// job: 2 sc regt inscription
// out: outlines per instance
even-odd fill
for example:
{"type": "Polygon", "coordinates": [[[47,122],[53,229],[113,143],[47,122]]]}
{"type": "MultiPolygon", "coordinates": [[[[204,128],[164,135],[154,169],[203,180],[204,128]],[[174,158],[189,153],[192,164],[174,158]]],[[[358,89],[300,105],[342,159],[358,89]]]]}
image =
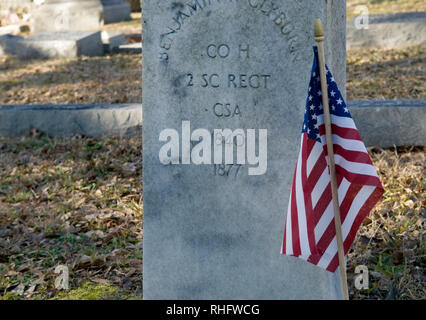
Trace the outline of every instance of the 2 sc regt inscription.
{"type": "Polygon", "coordinates": [[[200,76],[195,75],[195,77],[193,73],[187,73],[187,86],[189,87],[198,86],[202,88],[218,88],[222,87],[233,88],[248,88],[257,89],[261,88],[268,89],[268,81],[271,77],[271,75],[265,74],[236,74],[220,75],[215,73],[213,74],[209,74],[205,73],[200,76]]]}

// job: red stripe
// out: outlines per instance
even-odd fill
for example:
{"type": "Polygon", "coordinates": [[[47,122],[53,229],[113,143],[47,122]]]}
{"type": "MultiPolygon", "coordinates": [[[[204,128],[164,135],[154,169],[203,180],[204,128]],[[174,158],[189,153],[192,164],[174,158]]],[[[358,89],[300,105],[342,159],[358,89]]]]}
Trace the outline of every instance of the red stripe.
{"type": "Polygon", "coordinates": [[[326,269],[327,271],[332,272],[334,273],[337,269],[339,265],[338,253],[337,252],[331,261],[326,269]]]}
{"type": "MultiPolygon", "coordinates": [[[[332,124],[331,126],[332,130],[332,134],[335,134],[345,139],[357,140],[362,141],[362,140],[359,134],[358,130],[352,128],[348,128],[337,126],[339,125],[332,124]]],[[[323,124],[319,126],[319,131],[320,135],[324,135],[325,133],[325,125],[323,124]]]]}
{"type": "Polygon", "coordinates": [[[336,169],[336,174],[341,175],[343,175],[349,182],[360,185],[367,185],[379,187],[379,188],[383,188],[381,184],[380,179],[377,177],[355,173],[350,172],[345,169],[341,166],[337,164],[335,165],[336,169]]]}
{"type": "Polygon", "coordinates": [[[333,145],[334,153],[335,154],[337,154],[341,156],[348,161],[361,163],[374,165],[373,164],[368,153],[344,149],[341,145],[335,144],[333,145]]]}
{"type": "Polygon", "coordinates": [[[311,172],[308,178],[306,192],[310,193],[311,194],[314,188],[326,167],[327,167],[327,163],[325,159],[326,154],[322,151],[322,153],[319,157],[311,171],[311,172]]]}
{"type": "Polygon", "coordinates": [[[311,194],[307,191],[310,187],[307,182],[306,162],[309,155],[308,149],[312,150],[315,141],[308,139],[307,135],[305,132],[303,136],[302,149],[302,156],[301,163],[302,161],[301,172],[301,177],[303,192],[307,226],[308,240],[311,254],[316,254],[317,252],[315,244],[314,223],[313,218],[314,220],[314,214],[312,206],[311,194]]]}
{"type": "MultiPolygon", "coordinates": [[[[282,254],[286,254],[286,244],[287,234],[287,230],[286,225],[288,224],[285,224],[284,230],[284,234],[282,246],[282,254]]],[[[286,218],[287,220],[287,217],[286,218]]]]}
{"type": "Polygon", "coordinates": [[[347,254],[355,238],[357,232],[361,224],[366,217],[383,195],[384,190],[380,188],[376,188],[363,205],[360,209],[358,213],[344,242],[345,255],[347,254]]]}
{"type": "MultiPolygon", "coordinates": [[[[317,203],[314,209],[315,221],[315,226],[317,225],[321,217],[328,206],[332,199],[331,183],[329,183],[317,203]]],[[[343,180],[343,176],[339,175],[338,177],[337,175],[337,184],[338,188],[340,187],[341,183],[343,180]]]]}
{"type": "Polygon", "coordinates": [[[298,163],[297,162],[293,178],[292,188],[291,203],[291,217],[292,233],[293,255],[296,256],[300,256],[301,254],[300,243],[299,235],[298,220],[297,214],[296,195],[295,191],[296,185],[296,174],[297,166],[300,164],[298,163]]]}

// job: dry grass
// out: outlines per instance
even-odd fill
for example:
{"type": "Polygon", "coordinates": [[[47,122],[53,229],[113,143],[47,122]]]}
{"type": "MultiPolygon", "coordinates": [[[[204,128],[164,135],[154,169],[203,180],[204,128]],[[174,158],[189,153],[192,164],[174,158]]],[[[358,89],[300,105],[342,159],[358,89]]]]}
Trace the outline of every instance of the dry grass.
{"type": "Polygon", "coordinates": [[[141,55],[123,54],[115,54],[101,57],[84,57],[72,59],[55,59],[44,61],[36,61],[24,62],[12,57],[0,57],[0,104],[36,104],[41,103],[64,104],[121,103],[141,103],[141,66],[142,62],[141,55]]]}
{"type": "Polygon", "coordinates": [[[346,0],[347,6],[347,15],[349,19],[357,15],[355,11],[357,6],[362,5],[367,6],[370,14],[381,14],[403,12],[415,12],[426,11],[426,2],[423,0],[346,0]]]}
{"type": "Polygon", "coordinates": [[[141,297],[142,264],[141,149],[141,139],[86,139],[76,138],[69,140],[42,138],[25,138],[18,140],[0,139],[0,297],[10,298],[43,299],[61,297],[62,293],[55,290],[54,281],[57,276],[54,272],[56,265],[67,265],[70,269],[71,289],[83,289],[88,283],[110,286],[116,298],[141,297]]]}
{"type": "Polygon", "coordinates": [[[369,49],[359,50],[350,50],[347,54],[347,100],[367,100],[372,99],[376,100],[389,99],[426,99],[426,54],[425,47],[415,46],[397,50],[369,49]]]}
{"type": "Polygon", "coordinates": [[[108,24],[104,25],[101,30],[109,31],[113,31],[122,33],[127,34],[141,34],[142,32],[142,28],[141,13],[133,12],[131,14],[131,20],[129,21],[124,21],[116,23],[108,24]]]}
{"type": "Polygon", "coordinates": [[[426,188],[426,158],[424,148],[415,148],[405,149],[386,150],[374,149],[370,154],[379,174],[385,190],[383,198],[363,223],[348,258],[348,270],[351,275],[357,265],[366,265],[370,272],[370,285],[368,290],[358,291],[352,286],[351,290],[352,298],[357,299],[424,299],[426,295],[426,257],[425,234],[426,200],[425,196],[426,188]]]}

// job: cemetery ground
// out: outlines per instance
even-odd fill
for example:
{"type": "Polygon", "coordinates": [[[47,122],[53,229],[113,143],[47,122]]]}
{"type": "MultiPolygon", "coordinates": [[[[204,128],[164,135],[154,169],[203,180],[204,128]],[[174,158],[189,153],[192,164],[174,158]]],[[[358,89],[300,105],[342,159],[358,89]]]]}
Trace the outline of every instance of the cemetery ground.
{"type": "MultiPolygon", "coordinates": [[[[0,139],[0,277],[0,299],[138,299],[141,295],[142,260],[142,206],[141,155],[142,143],[140,138],[123,139],[113,138],[98,139],[77,137],[71,139],[53,138],[37,134],[20,139],[0,139]],[[57,276],[54,272],[57,265],[67,265],[70,269],[70,288],[68,292],[55,289],[54,281],[57,276]]],[[[424,147],[382,150],[374,148],[370,153],[386,190],[382,200],[370,214],[362,226],[349,255],[348,268],[351,299],[425,299],[425,236],[424,221],[426,217],[425,200],[425,168],[426,160],[424,147]],[[366,265],[370,272],[370,286],[368,290],[358,291],[353,286],[353,272],[357,265],[366,265]]]]}
{"type": "MultiPolygon", "coordinates": [[[[24,61],[12,56],[0,56],[0,104],[41,104],[45,103],[58,104],[85,103],[89,104],[100,103],[141,103],[141,54],[120,53],[118,54],[108,54],[98,57],[82,57],[71,59],[57,59],[24,61]]],[[[104,25],[101,31],[111,31],[125,34],[127,43],[140,42],[140,35],[142,30],[140,13],[131,13],[131,20],[104,25]]]]}
{"type": "MultiPolygon", "coordinates": [[[[77,136],[72,138],[51,138],[34,130],[21,140],[0,138],[0,299],[140,299],[142,292],[142,203],[141,158],[142,142],[140,137],[126,139],[112,138],[97,139],[77,136]],[[66,291],[55,289],[55,268],[59,265],[67,265],[70,271],[70,289],[66,291]]],[[[384,196],[362,225],[348,258],[348,271],[351,299],[424,299],[426,292],[425,279],[425,171],[426,159],[424,147],[406,147],[383,150],[376,148],[369,150],[385,189],[384,196]],[[365,264],[370,272],[370,289],[359,291],[353,287],[353,275],[355,266],[365,264]]],[[[0,104],[49,103],[141,103],[141,54],[110,54],[101,57],[22,62],[12,57],[0,57],[0,104]]],[[[384,99],[425,99],[426,85],[424,69],[426,54],[421,46],[398,50],[354,50],[348,52],[347,100],[384,99]]],[[[399,11],[413,11],[411,5],[424,6],[423,1],[377,1],[378,4],[400,5],[399,11]]],[[[348,0],[349,5],[365,2],[348,0]]],[[[131,28],[118,32],[135,33],[131,28]]],[[[121,28],[128,28],[129,24],[121,24],[121,28]]],[[[383,11],[373,5],[372,10],[383,11]]]]}

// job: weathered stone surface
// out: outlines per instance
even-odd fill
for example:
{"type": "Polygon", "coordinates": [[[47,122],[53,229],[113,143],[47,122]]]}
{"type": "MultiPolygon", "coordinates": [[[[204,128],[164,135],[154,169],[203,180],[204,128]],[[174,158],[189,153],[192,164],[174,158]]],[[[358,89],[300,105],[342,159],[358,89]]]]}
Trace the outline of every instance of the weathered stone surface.
{"type": "Polygon", "coordinates": [[[6,34],[8,35],[4,35],[0,36],[0,56],[5,55],[15,55],[18,50],[17,47],[18,41],[20,41],[24,39],[23,37],[6,34]]]}
{"type": "Polygon", "coordinates": [[[111,23],[118,22],[126,20],[130,20],[130,14],[131,10],[130,5],[128,2],[121,0],[102,0],[103,9],[104,15],[104,22],[107,23],[111,23]]]}
{"type": "Polygon", "coordinates": [[[31,31],[34,33],[56,31],[66,31],[75,30],[80,31],[98,29],[104,24],[103,11],[103,7],[100,0],[46,0],[43,4],[33,7],[31,18],[31,31]]]}
{"type": "Polygon", "coordinates": [[[354,120],[364,141],[367,146],[378,146],[383,148],[395,146],[407,146],[426,145],[426,100],[390,100],[386,101],[351,101],[348,105],[354,120]]]}
{"type": "Polygon", "coordinates": [[[43,32],[27,38],[16,41],[16,54],[22,59],[34,59],[57,58],[72,58],[80,56],[100,56],[104,54],[103,44],[101,38],[101,33],[96,31],[72,31],[68,32],[43,32]]]}
{"type": "Polygon", "coordinates": [[[357,29],[355,23],[355,19],[349,20],[347,24],[347,43],[348,49],[377,48],[396,49],[414,45],[426,45],[426,12],[413,12],[411,13],[402,13],[379,15],[369,15],[368,24],[368,29],[357,29]]]}
{"type": "Polygon", "coordinates": [[[10,106],[4,105],[0,105],[0,136],[5,137],[16,137],[28,135],[30,128],[36,128],[46,133],[51,136],[67,136],[79,134],[92,137],[113,136],[125,137],[126,136],[134,136],[141,133],[142,116],[140,104],[123,104],[105,105],[100,104],[96,105],[16,105],[10,106]]]}
{"type": "MultiPolygon", "coordinates": [[[[304,1],[284,0],[279,2],[258,0],[167,1],[143,0],[143,140],[144,218],[143,287],[145,299],[332,299],[340,297],[339,275],[330,273],[294,257],[282,256],[280,252],[289,193],[300,140],[300,134],[313,56],[313,20],[318,17],[323,20],[326,34],[327,61],[342,91],[345,92],[345,1],[315,0],[304,1]],[[158,153],[167,142],[160,142],[160,133],[169,128],[182,138],[183,121],[189,121],[191,131],[202,127],[212,134],[214,129],[255,129],[257,142],[260,129],[267,129],[267,171],[260,175],[248,175],[252,165],[229,165],[226,173],[222,166],[210,164],[162,164],[158,153]]],[[[172,162],[187,162],[187,148],[198,145],[183,138],[179,155],[172,155],[172,162]]],[[[224,143],[220,135],[219,144],[224,143]]]]}

